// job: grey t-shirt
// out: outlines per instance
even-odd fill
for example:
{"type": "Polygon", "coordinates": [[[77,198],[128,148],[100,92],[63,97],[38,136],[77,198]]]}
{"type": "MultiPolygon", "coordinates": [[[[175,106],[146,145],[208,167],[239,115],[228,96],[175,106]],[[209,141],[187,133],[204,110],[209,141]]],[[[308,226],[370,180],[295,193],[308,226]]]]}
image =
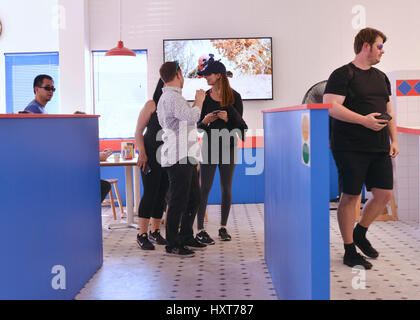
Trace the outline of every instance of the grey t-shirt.
{"type": "Polygon", "coordinates": [[[27,111],[32,112],[30,113],[42,114],[46,113],[45,110],[45,106],[42,105],[34,99],[34,100],[31,101],[24,110],[27,111]]]}

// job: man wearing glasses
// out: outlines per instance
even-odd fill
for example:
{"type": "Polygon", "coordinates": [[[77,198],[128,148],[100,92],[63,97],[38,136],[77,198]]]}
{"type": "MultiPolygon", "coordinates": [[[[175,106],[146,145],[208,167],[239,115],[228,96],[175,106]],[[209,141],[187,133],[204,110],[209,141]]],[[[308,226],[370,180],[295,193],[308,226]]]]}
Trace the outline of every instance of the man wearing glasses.
{"type": "Polygon", "coordinates": [[[372,66],[379,63],[384,52],[384,44],[387,38],[382,32],[371,28],[364,28],[356,35],[354,43],[355,59],[350,63],[334,71],[329,78],[324,95],[324,103],[333,105],[328,114],[332,117],[331,126],[331,148],[338,170],[339,178],[343,189],[338,210],[338,221],[345,248],[343,263],[351,267],[358,265],[370,270],[373,265],[356,251],[356,245],[367,257],[376,258],[380,255],[372,246],[365,236],[370,225],[383,211],[392,196],[393,182],[393,172],[391,158],[395,158],[399,154],[395,117],[391,99],[391,83],[385,74],[372,66]],[[354,228],[356,212],[360,207],[360,195],[364,183],[374,196],[365,204],[360,222],[354,228]]]}
{"type": "Polygon", "coordinates": [[[43,74],[44,75],[39,75],[35,77],[33,86],[35,95],[35,99],[29,103],[25,110],[26,112],[33,113],[41,114],[45,113],[45,107],[47,103],[51,100],[55,91],[53,80],[51,76],[43,74]]]}

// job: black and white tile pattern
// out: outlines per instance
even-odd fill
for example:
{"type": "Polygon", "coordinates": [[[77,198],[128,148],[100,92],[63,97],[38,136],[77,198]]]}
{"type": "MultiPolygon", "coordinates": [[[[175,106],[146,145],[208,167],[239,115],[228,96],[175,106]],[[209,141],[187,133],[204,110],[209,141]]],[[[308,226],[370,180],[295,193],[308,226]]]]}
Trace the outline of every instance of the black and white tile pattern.
{"type": "Polygon", "coordinates": [[[362,271],[350,268],[342,263],[344,248],[336,217],[336,211],[331,211],[331,217],[330,221],[331,227],[330,237],[331,245],[331,299],[346,300],[350,299],[361,300],[420,300],[420,232],[417,227],[417,223],[407,223],[399,221],[375,221],[368,230],[367,237],[373,246],[380,254],[377,259],[366,258],[374,265],[371,270],[362,271]]]}
{"type": "MultiPolygon", "coordinates": [[[[259,204],[233,205],[229,219],[228,230],[233,240],[229,242],[222,242],[217,239],[220,217],[220,206],[213,205],[208,207],[209,221],[206,226],[208,233],[216,240],[216,244],[203,250],[196,250],[196,256],[192,258],[179,258],[164,255],[164,246],[157,246],[155,251],[143,251],[136,244],[136,229],[103,230],[104,246],[104,262],[102,267],[78,294],[76,299],[122,299],[157,300],[172,299],[199,300],[204,299],[225,300],[276,300],[277,298],[264,258],[264,204],[259,204]]],[[[373,268],[364,272],[345,266],[342,262],[344,249],[336,217],[336,210],[330,210],[331,268],[331,299],[361,299],[365,300],[386,299],[420,299],[420,233],[416,223],[405,223],[400,221],[374,222],[366,236],[380,253],[379,259],[370,259],[373,268]]],[[[103,225],[106,226],[112,219],[111,209],[103,209],[103,225]]]]}
{"type": "MultiPolygon", "coordinates": [[[[104,262],[102,267],[75,298],[78,299],[137,299],[141,300],[152,299],[173,299],[192,300],[196,299],[233,300],[271,300],[277,298],[264,258],[263,209],[263,204],[252,204],[248,205],[233,205],[231,211],[227,228],[232,237],[232,242],[223,242],[218,239],[218,231],[220,220],[220,206],[208,206],[209,221],[206,226],[207,231],[217,243],[202,250],[197,250],[194,258],[181,258],[164,255],[164,246],[156,246],[156,251],[142,251],[135,242],[137,231],[133,229],[103,229],[104,249],[104,262]]],[[[111,210],[103,209],[103,225],[106,226],[112,218],[111,210]]],[[[160,231],[165,234],[163,225],[160,231]]]]}

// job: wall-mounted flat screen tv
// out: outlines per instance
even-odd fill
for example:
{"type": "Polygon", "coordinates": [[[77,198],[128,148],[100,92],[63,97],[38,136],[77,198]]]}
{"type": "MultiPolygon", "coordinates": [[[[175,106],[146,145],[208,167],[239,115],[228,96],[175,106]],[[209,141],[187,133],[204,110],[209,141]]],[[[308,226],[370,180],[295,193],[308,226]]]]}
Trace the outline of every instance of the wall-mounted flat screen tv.
{"type": "Polygon", "coordinates": [[[164,62],[177,60],[183,72],[184,80],[183,96],[188,100],[193,101],[195,97],[195,91],[200,88],[206,90],[210,88],[207,84],[205,78],[198,76],[197,73],[203,59],[208,59],[210,54],[213,54],[215,60],[220,60],[226,67],[227,71],[232,73],[229,81],[232,88],[241,94],[243,100],[268,100],[273,99],[272,58],[272,37],[259,37],[257,38],[225,38],[203,39],[173,39],[163,40],[164,54],[164,62]]]}

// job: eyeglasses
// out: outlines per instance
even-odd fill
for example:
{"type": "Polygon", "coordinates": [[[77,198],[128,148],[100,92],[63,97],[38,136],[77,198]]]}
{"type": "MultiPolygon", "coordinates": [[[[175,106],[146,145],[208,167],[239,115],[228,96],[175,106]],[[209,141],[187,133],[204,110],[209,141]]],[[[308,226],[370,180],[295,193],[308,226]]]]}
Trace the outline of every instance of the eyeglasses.
{"type": "Polygon", "coordinates": [[[54,87],[47,86],[43,87],[39,87],[39,88],[43,88],[44,90],[49,91],[55,92],[56,90],[56,88],[54,87]]]}

